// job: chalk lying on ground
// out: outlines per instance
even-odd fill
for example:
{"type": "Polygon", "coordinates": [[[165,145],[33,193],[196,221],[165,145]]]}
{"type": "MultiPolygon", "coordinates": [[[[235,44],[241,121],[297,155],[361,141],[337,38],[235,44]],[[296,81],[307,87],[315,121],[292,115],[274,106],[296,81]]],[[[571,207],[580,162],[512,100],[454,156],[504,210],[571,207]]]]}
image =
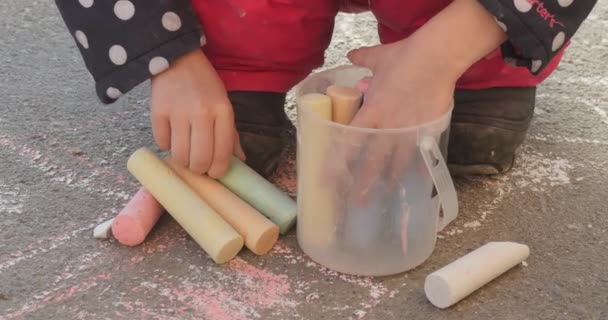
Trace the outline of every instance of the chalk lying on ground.
{"type": "MultiPolygon", "coordinates": [[[[331,201],[333,182],[324,180],[322,169],[328,156],[330,127],[326,124],[304,115],[301,120],[299,130],[298,161],[300,166],[298,178],[299,199],[300,211],[298,219],[298,238],[303,246],[311,250],[325,249],[335,240],[335,230],[336,226],[334,208],[331,201]]],[[[305,109],[328,121],[332,121],[332,100],[328,95],[314,93],[300,96],[298,100],[298,107],[303,113],[305,109]]]]}
{"type": "Polygon", "coordinates": [[[94,228],[94,238],[102,239],[106,239],[110,237],[111,231],[112,221],[113,223],[114,219],[110,219],[101,223],[94,228]]]}
{"type": "Polygon", "coordinates": [[[332,121],[342,124],[349,124],[352,120],[360,107],[362,100],[362,93],[354,88],[335,85],[332,85],[327,88],[326,94],[331,98],[332,104],[332,121]]]}
{"type": "Polygon", "coordinates": [[[273,184],[264,178],[240,160],[233,156],[227,173],[218,180],[234,193],[261,213],[268,218],[280,228],[280,233],[285,234],[295,224],[297,212],[297,207],[295,201],[273,184]]]}
{"type": "Polygon", "coordinates": [[[435,272],[427,276],[424,287],[426,295],[432,304],[440,308],[446,308],[456,303],[489,282],[523,261],[529,256],[529,247],[522,244],[511,242],[490,242],[464,256],[435,272]]]}
{"type": "Polygon", "coordinates": [[[196,242],[203,248],[216,263],[221,264],[227,262],[236,256],[242,248],[244,243],[243,238],[185,183],[179,177],[168,165],[149,149],[144,147],[135,151],[128,159],[127,168],[131,173],[175,219],[196,242]]]}
{"type": "Polygon", "coordinates": [[[119,213],[112,224],[112,232],[114,236],[121,244],[129,246],[135,246],[141,244],[145,239],[159,219],[164,210],[160,203],[146,189],[142,187],[119,213]]]}
{"type": "Polygon", "coordinates": [[[279,227],[274,224],[255,209],[245,202],[219,182],[206,175],[197,175],[184,166],[178,164],[170,159],[166,159],[168,163],[175,172],[202,198],[242,235],[245,241],[245,245],[253,252],[258,255],[262,255],[270,251],[277,240],[279,236],[279,227]]]}

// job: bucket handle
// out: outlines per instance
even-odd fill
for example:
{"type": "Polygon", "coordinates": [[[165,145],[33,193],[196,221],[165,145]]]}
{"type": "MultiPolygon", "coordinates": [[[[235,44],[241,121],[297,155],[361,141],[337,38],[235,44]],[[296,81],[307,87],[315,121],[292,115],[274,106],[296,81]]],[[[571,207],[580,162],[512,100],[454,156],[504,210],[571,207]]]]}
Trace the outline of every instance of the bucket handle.
{"type": "Polygon", "coordinates": [[[430,136],[424,136],[420,144],[420,150],[424,161],[430,173],[438,194],[440,203],[443,209],[443,216],[438,223],[438,232],[442,230],[457,217],[459,209],[457,194],[450,174],[441,152],[435,139],[430,136]]]}

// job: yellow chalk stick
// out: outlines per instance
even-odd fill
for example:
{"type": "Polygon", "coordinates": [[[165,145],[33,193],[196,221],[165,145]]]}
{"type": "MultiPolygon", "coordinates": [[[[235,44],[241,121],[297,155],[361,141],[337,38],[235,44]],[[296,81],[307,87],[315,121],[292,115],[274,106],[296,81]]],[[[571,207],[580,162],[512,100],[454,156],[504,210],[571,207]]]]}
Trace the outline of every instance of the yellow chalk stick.
{"type": "MultiPolygon", "coordinates": [[[[317,248],[324,248],[331,244],[335,237],[335,215],[334,210],[328,197],[331,193],[327,189],[331,188],[331,181],[322,181],[324,160],[328,155],[330,129],[326,124],[321,122],[305,113],[301,120],[299,131],[298,162],[300,167],[298,175],[298,201],[300,208],[298,218],[298,237],[300,244],[306,247],[313,246],[317,248]]],[[[311,111],[325,120],[332,121],[332,103],[329,96],[314,93],[301,96],[298,100],[298,107],[302,112],[311,111]]]]}
{"type": "Polygon", "coordinates": [[[179,177],[167,164],[151,151],[144,147],[135,151],[128,160],[127,167],[130,172],[162,205],[197,243],[203,248],[216,263],[221,264],[233,259],[244,246],[244,239],[225,221],[183,181],[179,177]]]}
{"type": "Polygon", "coordinates": [[[312,111],[323,119],[332,120],[332,107],[331,98],[326,95],[318,93],[312,93],[304,95],[297,98],[297,104],[302,107],[312,111]]]}
{"type": "Polygon", "coordinates": [[[174,171],[202,198],[242,235],[245,241],[245,246],[257,255],[267,254],[276,242],[279,236],[279,227],[266,218],[261,213],[241,199],[218,181],[206,175],[198,175],[181,165],[167,158],[167,162],[174,171]]]}
{"type": "Polygon", "coordinates": [[[362,94],[357,89],[353,88],[335,85],[332,85],[327,88],[326,94],[332,99],[332,121],[343,124],[349,124],[352,120],[357,112],[362,100],[362,94]]]}

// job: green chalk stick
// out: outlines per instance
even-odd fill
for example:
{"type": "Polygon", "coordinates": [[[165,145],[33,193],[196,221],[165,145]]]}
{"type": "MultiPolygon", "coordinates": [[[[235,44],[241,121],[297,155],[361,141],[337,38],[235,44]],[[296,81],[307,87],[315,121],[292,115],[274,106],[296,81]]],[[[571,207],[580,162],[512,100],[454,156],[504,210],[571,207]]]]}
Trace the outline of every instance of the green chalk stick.
{"type": "Polygon", "coordinates": [[[279,226],[281,235],[287,233],[291,227],[295,224],[297,215],[297,206],[294,200],[276,186],[257,173],[238,158],[233,157],[231,161],[230,166],[226,174],[218,180],[243,200],[255,208],[273,222],[279,226]]]}

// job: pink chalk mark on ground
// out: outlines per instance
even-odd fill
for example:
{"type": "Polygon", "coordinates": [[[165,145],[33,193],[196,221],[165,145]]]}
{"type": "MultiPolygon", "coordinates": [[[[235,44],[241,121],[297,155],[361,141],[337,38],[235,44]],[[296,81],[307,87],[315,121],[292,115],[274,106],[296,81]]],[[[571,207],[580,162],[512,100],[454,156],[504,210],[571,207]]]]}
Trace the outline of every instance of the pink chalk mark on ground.
{"type": "Polygon", "coordinates": [[[129,266],[133,266],[142,262],[145,258],[144,256],[136,256],[130,259],[130,261],[129,266]]]}
{"type": "Polygon", "coordinates": [[[371,277],[365,277],[353,276],[337,272],[322,266],[313,261],[299,250],[293,248],[280,241],[275,244],[273,250],[269,253],[272,255],[279,255],[286,260],[290,264],[297,264],[304,265],[309,268],[313,268],[325,277],[337,278],[342,281],[365,289],[369,291],[369,298],[365,299],[359,303],[359,309],[352,311],[357,319],[362,319],[368,312],[374,308],[381,302],[383,297],[387,295],[388,289],[380,282],[371,277]]]}
{"type": "MultiPolygon", "coordinates": [[[[73,278],[77,280],[79,277],[78,273],[90,267],[103,258],[108,258],[103,255],[111,252],[111,250],[107,250],[102,252],[87,253],[75,259],[81,263],[77,265],[68,265],[55,279],[53,283],[56,287],[33,296],[33,300],[27,303],[18,311],[4,316],[0,316],[0,320],[8,320],[24,316],[40,310],[52,304],[62,302],[71,298],[77,294],[84,292],[98,285],[98,283],[90,280],[94,279],[106,281],[111,279],[111,274],[103,273],[91,278],[86,279],[78,284],[63,290],[59,289],[62,282],[73,278]],[[68,271],[75,271],[75,275],[68,271]]],[[[164,244],[160,244],[155,241],[148,245],[149,248],[141,251],[150,254],[156,252],[160,252],[171,248],[180,241],[184,241],[186,237],[180,237],[171,232],[167,232],[159,238],[165,241],[164,244]]],[[[133,250],[138,254],[129,259],[128,267],[134,267],[145,260],[145,256],[140,254],[141,250],[133,250]]],[[[36,241],[36,245],[52,240],[68,240],[74,236],[64,235],[36,241]]],[[[168,317],[161,317],[153,319],[175,319],[168,317]]],[[[31,249],[36,246],[32,244],[27,247],[31,249]]],[[[56,241],[53,248],[58,246],[56,241]]],[[[36,251],[31,255],[42,252],[36,251]]],[[[42,248],[37,250],[46,250],[50,250],[42,248]]],[[[21,253],[20,256],[27,257],[21,253]]],[[[90,229],[90,226],[85,228],[90,229]]]]}
{"type": "MultiPolygon", "coordinates": [[[[129,200],[129,194],[121,189],[113,187],[109,187],[103,188],[103,184],[97,178],[101,173],[90,162],[88,166],[92,171],[85,177],[79,177],[70,169],[55,163],[48,157],[43,155],[42,152],[31,147],[26,144],[19,144],[9,137],[5,135],[0,134],[0,146],[5,148],[23,158],[29,166],[40,171],[54,182],[63,184],[68,187],[73,188],[78,188],[96,197],[102,195],[108,198],[113,198],[119,200],[129,200]]],[[[45,239],[41,239],[37,241],[37,245],[46,244],[42,247],[31,244],[26,249],[11,253],[18,256],[11,259],[0,262],[0,272],[21,262],[29,259],[41,253],[45,253],[55,249],[66,243],[75,236],[91,229],[100,222],[106,219],[111,213],[105,212],[91,224],[77,229],[62,235],[45,239]],[[22,251],[29,252],[27,255],[22,251]]],[[[112,208],[112,214],[116,214],[116,210],[112,208]]]]}
{"type": "Polygon", "coordinates": [[[235,274],[239,278],[247,278],[251,280],[244,283],[248,283],[247,288],[250,289],[245,291],[243,296],[249,303],[254,304],[266,309],[272,308],[277,305],[286,304],[289,306],[293,306],[290,301],[284,300],[285,296],[290,293],[290,284],[287,275],[277,275],[265,270],[256,267],[237,257],[229,262],[228,266],[235,274]],[[262,292],[265,294],[258,294],[262,292]]]}
{"type": "MultiPolygon", "coordinates": [[[[183,318],[171,316],[162,315],[150,310],[142,309],[142,314],[141,319],[162,320],[183,320],[183,318]]],[[[117,315],[125,317],[123,316],[125,315],[120,314],[119,315],[117,311],[117,315]]],[[[200,320],[204,320],[206,319],[202,319],[200,320]]]]}
{"type": "Polygon", "coordinates": [[[155,246],[150,246],[144,247],[144,249],[147,254],[151,254],[157,251],[160,252],[161,252],[165,251],[167,247],[166,245],[159,244],[155,246]]]}
{"type": "MultiPolygon", "coordinates": [[[[260,318],[263,311],[290,315],[294,314],[297,303],[290,299],[291,286],[287,275],[276,274],[257,267],[237,257],[225,265],[217,268],[221,269],[219,277],[206,277],[199,279],[194,271],[191,276],[181,280],[177,278],[171,279],[162,275],[155,275],[132,290],[139,296],[144,296],[155,305],[141,305],[133,310],[120,310],[120,316],[127,319],[139,318],[144,319],[202,319],[225,320],[244,320],[260,318]],[[155,295],[159,295],[165,299],[151,298],[155,295]]],[[[197,269],[195,265],[191,268],[197,269]]]]}
{"type": "MultiPolygon", "coordinates": [[[[174,303],[182,304],[170,309],[160,309],[160,313],[169,312],[185,313],[191,311],[211,319],[223,320],[230,319],[246,319],[259,318],[259,310],[271,310],[294,314],[297,303],[288,298],[292,288],[287,275],[278,275],[256,267],[237,257],[226,266],[233,278],[237,279],[234,284],[222,282],[205,280],[195,283],[184,281],[176,286],[158,277],[153,278],[158,282],[164,284],[166,288],[158,292],[174,303]]],[[[79,284],[54,295],[45,297],[42,301],[26,304],[21,310],[10,315],[10,319],[39,310],[48,305],[65,301],[99,284],[88,279],[79,284]]],[[[295,162],[293,158],[283,161],[273,181],[293,196],[296,188],[295,169],[295,162]]],[[[386,290],[367,280],[354,280],[345,276],[339,276],[342,280],[369,288],[373,300],[361,304],[365,310],[369,310],[379,303],[379,298],[386,290]]],[[[157,237],[156,241],[147,242],[142,248],[143,254],[151,254],[164,251],[175,243],[175,237],[171,236],[172,241],[167,242],[157,237]]],[[[158,310],[143,306],[136,308],[127,308],[139,313],[141,319],[184,319],[181,317],[176,317],[160,314],[158,310]]],[[[285,254],[298,261],[307,261],[306,257],[284,244],[280,244],[273,249],[274,254],[285,254]]],[[[132,258],[130,265],[134,266],[142,262],[145,257],[138,254],[132,258]]],[[[322,274],[336,276],[337,274],[322,268],[317,268],[322,274]]],[[[6,145],[13,142],[5,140],[0,135],[0,145],[6,145]]],[[[29,159],[35,162],[42,158],[39,153],[29,159]]],[[[55,241],[66,241],[66,236],[53,237],[55,241]]],[[[364,316],[366,311],[358,309],[354,314],[364,316]]],[[[60,280],[73,278],[67,272],[60,280]]],[[[12,151],[19,151],[15,146],[12,151]]],[[[167,235],[173,232],[162,232],[167,235]]],[[[186,240],[184,235],[180,240],[186,240]]],[[[23,252],[17,253],[21,257],[23,252]]]]}
{"type": "Polygon", "coordinates": [[[18,311],[8,314],[3,317],[0,317],[1,320],[8,320],[13,319],[27,315],[53,304],[63,303],[73,298],[79,294],[84,293],[104,282],[109,281],[112,277],[106,273],[102,273],[95,276],[90,277],[75,285],[60,291],[52,295],[47,296],[41,300],[28,303],[25,305],[18,311]]]}
{"type": "Polygon", "coordinates": [[[180,235],[179,232],[180,230],[176,228],[170,228],[167,230],[165,230],[157,237],[141,244],[139,249],[131,248],[134,252],[137,252],[137,255],[133,256],[130,260],[128,264],[131,267],[138,265],[144,261],[146,257],[153,254],[157,252],[164,252],[170,249],[176,245],[179,240],[183,242],[186,240],[185,233],[180,235]]]}
{"type": "Polygon", "coordinates": [[[282,157],[284,158],[280,163],[276,171],[270,179],[270,181],[277,185],[280,189],[288,194],[293,197],[295,197],[297,188],[296,169],[295,146],[288,146],[282,157]]]}
{"type": "MultiPolygon", "coordinates": [[[[359,277],[342,274],[321,266],[311,260],[301,252],[290,247],[281,241],[278,240],[270,254],[279,254],[290,264],[304,264],[309,267],[313,267],[318,271],[325,276],[329,276],[336,277],[345,282],[359,286],[369,290],[370,299],[364,301],[358,304],[361,308],[352,312],[358,319],[362,319],[367,313],[381,302],[381,298],[387,294],[388,290],[385,286],[370,277],[359,277]]],[[[285,192],[295,197],[297,193],[296,151],[296,146],[288,146],[288,147],[276,172],[270,180],[277,185],[285,192]]]]}
{"type": "Polygon", "coordinates": [[[162,253],[167,251],[179,242],[184,243],[189,239],[187,234],[180,225],[175,222],[168,224],[164,224],[160,229],[158,225],[153,228],[158,228],[157,230],[153,229],[150,233],[155,232],[152,236],[150,234],[143,243],[137,246],[133,247],[133,249],[137,248],[145,255],[150,255],[158,252],[162,253]]]}
{"type": "Polygon", "coordinates": [[[280,238],[275,244],[272,249],[271,252],[273,254],[281,255],[286,254],[291,254],[293,251],[293,249],[285,243],[280,238]]]}
{"type": "Polygon", "coordinates": [[[85,231],[92,229],[97,223],[96,222],[59,236],[53,236],[43,239],[39,239],[34,243],[30,244],[24,249],[8,254],[13,258],[0,262],[0,273],[9,268],[19,263],[29,259],[41,253],[47,253],[58,248],[76,236],[85,231]]]}
{"type": "Polygon", "coordinates": [[[88,176],[78,177],[71,169],[61,165],[58,165],[40,151],[25,144],[19,144],[7,136],[0,134],[0,146],[6,147],[9,150],[22,157],[29,166],[42,172],[44,176],[49,177],[51,181],[63,184],[68,187],[74,188],[78,188],[96,197],[102,195],[120,200],[128,200],[130,194],[121,189],[110,186],[103,188],[101,181],[95,179],[100,175],[99,171],[95,169],[88,173],[88,176]]]}
{"type": "Polygon", "coordinates": [[[73,156],[73,149],[66,146],[59,141],[55,139],[48,140],[53,144],[59,146],[67,154],[69,154],[74,158],[80,163],[86,167],[90,169],[100,173],[100,175],[105,176],[120,184],[124,185],[128,185],[136,187],[140,184],[134,181],[128,182],[124,175],[116,173],[110,168],[99,168],[91,158],[85,154],[81,154],[76,156],[73,156]]]}

